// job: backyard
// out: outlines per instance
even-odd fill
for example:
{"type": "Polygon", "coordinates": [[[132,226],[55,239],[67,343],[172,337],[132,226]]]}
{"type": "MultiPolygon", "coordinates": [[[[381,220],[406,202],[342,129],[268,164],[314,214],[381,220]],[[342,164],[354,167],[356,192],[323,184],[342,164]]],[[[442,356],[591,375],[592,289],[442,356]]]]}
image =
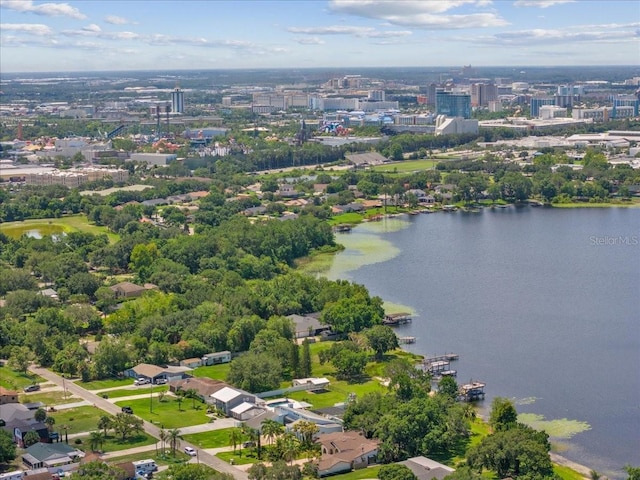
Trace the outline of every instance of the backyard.
{"type": "Polygon", "coordinates": [[[179,428],[187,426],[209,423],[210,419],[206,414],[206,407],[198,400],[195,401],[196,409],[192,408],[192,399],[183,399],[181,406],[175,397],[165,397],[161,403],[155,396],[153,399],[147,398],[115,402],[119,406],[130,406],[133,410],[134,414],[145,420],[168,429],[179,428]]]}

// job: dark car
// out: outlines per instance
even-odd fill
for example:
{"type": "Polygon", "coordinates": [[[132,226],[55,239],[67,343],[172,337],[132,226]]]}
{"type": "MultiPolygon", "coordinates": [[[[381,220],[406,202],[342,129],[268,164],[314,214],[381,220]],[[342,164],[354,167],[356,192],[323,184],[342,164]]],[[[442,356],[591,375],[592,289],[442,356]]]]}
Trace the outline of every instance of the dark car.
{"type": "Polygon", "coordinates": [[[129,406],[123,406],[121,410],[122,410],[123,413],[132,414],[133,414],[133,409],[129,406]]]}
{"type": "Polygon", "coordinates": [[[36,384],[32,384],[25,387],[24,387],[23,391],[26,392],[30,392],[39,391],[40,389],[40,385],[36,384]]]}

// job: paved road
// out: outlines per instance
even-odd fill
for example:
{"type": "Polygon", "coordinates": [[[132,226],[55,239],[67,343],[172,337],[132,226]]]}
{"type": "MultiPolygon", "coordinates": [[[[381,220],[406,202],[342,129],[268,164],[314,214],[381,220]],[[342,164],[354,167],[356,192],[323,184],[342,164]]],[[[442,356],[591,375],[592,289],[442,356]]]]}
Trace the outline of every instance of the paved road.
{"type": "MultiPolygon", "coordinates": [[[[30,371],[60,386],[66,386],[67,391],[89,402],[98,408],[113,415],[121,413],[121,409],[117,406],[105,399],[81,387],[70,381],[66,381],[58,375],[44,368],[32,366],[30,371]]],[[[248,480],[248,476],[246,472],[235,468],[222,460],[204,451],[200,450],[198,456],[199,462],[207,465],[220,472],[231,474],[235,479],[242,480],[248,480]]],[[[160,428],[144,420],[143,425],[145,432],[159,439],[160,428]]],[[[181,443],[182,447],[189,446],[197,450],[197,447],[183,440],[181,443]]]]}

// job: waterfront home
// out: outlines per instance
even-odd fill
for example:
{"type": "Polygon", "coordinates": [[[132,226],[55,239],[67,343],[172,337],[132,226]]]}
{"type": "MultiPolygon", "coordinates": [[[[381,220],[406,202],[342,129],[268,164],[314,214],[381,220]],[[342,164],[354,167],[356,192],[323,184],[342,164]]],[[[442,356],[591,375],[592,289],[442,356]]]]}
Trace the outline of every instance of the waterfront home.
{"type": "Polygon", "coordinates": [[[322,455],[318,467],[318,476],[324,476],[331,475],[350,471],[366,467],[377,462],[377,458],[379,441],[365,438],[362,434],[352,431],[338,432],[319,435],[317,441],[320,445],[322,455]]]}

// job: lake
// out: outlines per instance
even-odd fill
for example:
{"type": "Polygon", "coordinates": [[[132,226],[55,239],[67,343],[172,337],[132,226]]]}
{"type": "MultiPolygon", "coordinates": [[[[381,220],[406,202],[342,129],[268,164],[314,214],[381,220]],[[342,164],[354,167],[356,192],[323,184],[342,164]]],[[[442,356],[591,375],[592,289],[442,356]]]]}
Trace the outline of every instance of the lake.
{"type": "Polygon", "coordinates": [[[330,278],[344,278],[366,285],[373,295],[379,295],[395,309],[413,312],[413,323],[397,328],[398,335],[418,337],[416,343],[405,347],[419,354],[459,353],[460,359],[451,366],[458,370],[458,383],[465,383],[471,379],[487,382],[487,398],[481,407],[486,411],[495,395],[514,399],[522,420],[551,433],[554,451],[613,478],[624,478],[621,468],[626,464],[640,465],[640,209],[606,208],[596,209],[512,208],[485,209],[478,213],[459,212],[397,217],[358,226],[351,233],[339,234],[336,239],[347,248],[325,264],[321,272],[330,278]]]}

